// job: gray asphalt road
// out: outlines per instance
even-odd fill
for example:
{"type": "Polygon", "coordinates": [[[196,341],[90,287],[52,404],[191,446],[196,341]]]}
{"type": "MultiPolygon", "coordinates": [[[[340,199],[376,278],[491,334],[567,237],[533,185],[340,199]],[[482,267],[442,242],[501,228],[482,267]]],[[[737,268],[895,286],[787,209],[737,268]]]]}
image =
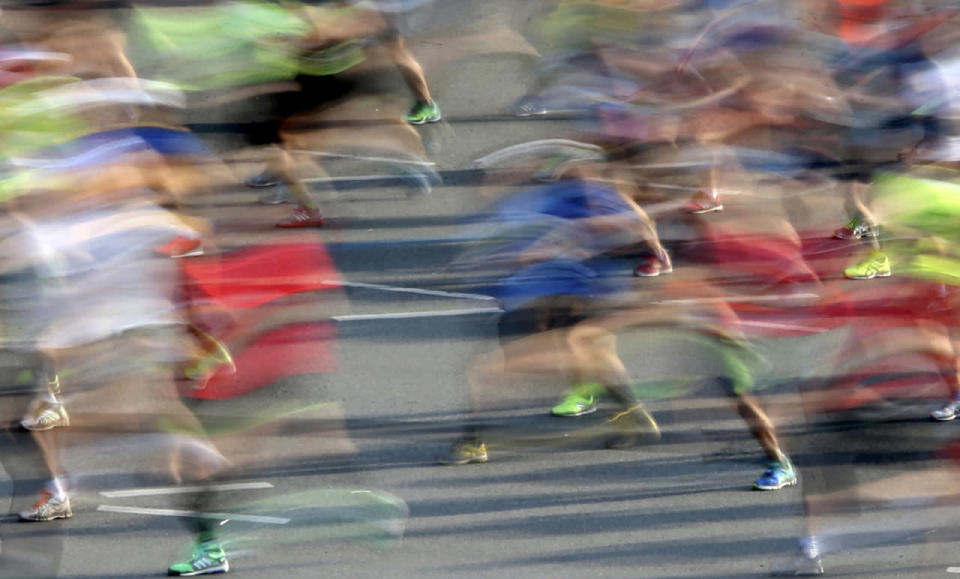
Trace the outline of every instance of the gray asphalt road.
{"type": "MultiPolygon", "coordinates": [[[[246,420],[269,411],[292,413],[283,431],[266,426],[216,440],[241,469],[232,483],[246,486],[218,493],[217,508],[232,520],[222,529],[235,575],[277,577],[659,577],[761,577],[794,553],[795,537],[804,531],[799,488],[767,493],[751,491],[750,484],[763,468],[761,451],[715,384],[703,383],[678,396],[656,395],[648,404],[665,429],[662,443],[625,451],[603,450],[601,418],[555,419],[545,414],[564,385],[517,383],[503,390],[499,407],[488,416],[501,427],[493,437],[490,464],[459,467],[435,467],[434,460],[461,431],[471,405],[464,374],[471,357],[496,345],[494,302],[475,297],[403,291],[398,288],[439,292],[463,289],[445,266],[462,246],[463,216],[475,213],[497,187],[480,187],[458,172],[478,156],[521,140],[568,135],[575,125],[567,121],[499,119],[503,109],[525,90],[535,59],[524,51],[468,58],[445,55],[454,45],[426,37],[415,43],[450,122],[421,129],[440,169],[463,179],[411,198],[405,188],[349,185],[320,197],[331,225],[320,232],[347,283],[348,308],[340,313],[337,371],[288,380],[234,401],[197,405],[199,416],[246,420]]],[[[151,493],[161,479],[143,473],[155,470],[150,440],[121,438],[86,444],[77,436],[65,459],[78,481],[72,521],[18,526],[15,532],[43,538],[63,533],[62,577],[133,577],[158,575],[189,544],[190,536],[170,509],[185,509],[183,496],[151,493]]],[[[846,516],[838,527],[853,532],[824,558],[830,575],[858,577],[944,577],[960,560],[956,555],[955,507],[918,506],[897,510],[866,510],[846,516]]],[[[779,379],[764,395],[789,444],[805,429],[794,395],[797,381],[830,371],[825,361],[844,339],[842,328],[811,338],[768,339],[758,345],[769,361],[768,377],[779,379]]],[[[710,376],[716,362],[696,345],[670,332],[650,330],[626,334],[620,348],[638,384],[673,378],[710,376]]],[[[194,210],[221,223],[220,240],[224,247],[278,235],[270,226],[287,209],[256,206],[258,192],[241,190],[196,200],[194,210]]],[[[460,3],[438,21],[521,23],[530,8],[505,10],[506,3],[460,3]]],[[[929,402],[907,407],[906,418],[948,440],[955,425],[926,423],[929,402]]],[[[828,196],[812,200],[812,222],[841,220],[840,203],[828,196]]],[[[682,223],[667,222],[661,231],[666,239],[684,239],[690,232],[682,223]]],[[[377,173],[363,165],[333,168],[341,177],[377,173]]],[[[732,196],[726,215],[757,208],[732,196]]],[[[914,463],[903,462],[894,473],[910,473],[914,463]]]]}

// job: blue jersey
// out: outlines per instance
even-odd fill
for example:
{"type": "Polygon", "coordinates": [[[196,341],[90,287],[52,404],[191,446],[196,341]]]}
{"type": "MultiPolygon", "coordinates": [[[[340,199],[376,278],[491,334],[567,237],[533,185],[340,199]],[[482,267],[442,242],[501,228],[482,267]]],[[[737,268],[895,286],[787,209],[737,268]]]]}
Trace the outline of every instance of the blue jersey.
{"type": "Polygon", "coordinates": [[[623,280],[617,280],[617,275],[623,268],[602,254],[622,246],[619,235],[599,235],[584,226],[583,220],[600,216],[635,215],[634,209],[613,187],[581,181],[563,181],[558,183],[523,190],[498,203],[493,209],[491,219],[498,223],[502,243],[496,245],[496,253],[519,254],[531,247],[546,240],[562,240],[570,245],[584,249],[591,257],[579,260],[567,255],[554,257],[520,267],[502,278],[495,292],[507,310],[515,309],[536,298],[554,295],[574,295],[589,298],[616,291],[623,286],[623,280]]]}

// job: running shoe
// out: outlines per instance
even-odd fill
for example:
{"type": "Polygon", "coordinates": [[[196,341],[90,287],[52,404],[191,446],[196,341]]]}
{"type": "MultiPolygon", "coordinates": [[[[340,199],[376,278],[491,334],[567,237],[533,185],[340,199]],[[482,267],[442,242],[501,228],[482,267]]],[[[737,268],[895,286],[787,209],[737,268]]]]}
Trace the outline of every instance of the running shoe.
{"type": "Polygon", "coordinates": [[[620,432],[609,437],[604,444],[607,449],[622,449],[632,447],[642,443],[659,441],[661,435],[659,426],[655,420],[642,405],[638,404],[630,408],[620,411],[606,422],[616,427],[620,432]]]}
{"type": "Polygon", "coordinates": [[[852,217],[843,228],[835,230],[833,235],[835,239],[852,240],[857,240],[863,238],[873,238],[877,237],[877,233],[876,229],[858,217],[852,217]]]}
{"type": "Polygon", "coordinates": [[[229,569],[229,563],[221,546],[215,542],[202,542],[195,545],[190,559],[170,566],[168,570],[168,576],[196,576],[200,575],[226,573],[229,569]]]}
{"type": "Polygon", "coordinates": [[[205,349],[195,360],[184,368],[183,373],[185,378],[197,381],[205,381],[224,368],[227,374],[231,375],[236,373],[236,365],[227,347],[220,341],[207,334],[204,341],[205,349]]]}
{"type": "Polygon", "coordinates": [[[181,236],[177,236],[169,242],[154,249],[155,253],[173,258],[179,258],[197,256],[203,254],[202,240],[198,239],[181,236]]]}
{"type": "Polygon", "coordinates": [[[69,426],[70,422],[69,416],[63,404],[58,402],[43,401],[25,417],[21,420],[20,424],[25,430],[36,431],[44,431],[59,427],[64,427],[69,426]]]}
{"type": "Polygon", "coordinates": [[[642,260],[634,269],[634,276],[639,277],[655,277],[664,274],[672,273],[673,269],[669,258],[665,259],[659,258],[655,256],[648,256],[642,260]]]}
{"type": "Polygon", "coordinates": [[[558,404],[551,409],[551,414],[555,416],[570,417],[574,417],[581,416],[593,413],[597,411],[596,396],[579,391],[573,390],[566,395],[558,404]]]}
{"type": "Polygon", "coordinates": [[[486,463],[488,459],[487,449],[484,443],[472,437],[464,437],[457,441],[451,448],[447,454],[438,460],[439,464],[446,465],[460,465],[486,463]]]}
{"type": "Polygon", "coordinates": [[[879,277],[890,277],[892,274],[889,260],[885,254],[875,252],[860,262],[845,269],[844,274],[848,279],[861,280],[867,280],[879,277]]]}
{"type": "Polygon", "coordinates": [[[264,205],[279,205],[289,203],[293,201],[293,198],[286,186],[280,185],[273,189],[264,193],[259,197],[258,202],[264,205]]]}
{"type": "Polygon", "coordinates": [[[300,228],[319,227],[324,224],[324,220],[319,210],[315,209],[311,210],[301,206],[297,206],[291,214],[291,215],[277,223],[275,227],[282,228],[300,228]]]}
{"type": "Polygon", "coordinates": [[[950,421],[955,419],[960,413],[960,400],[950,403],[939,409],[933,411],[930,415],[932,419],[939,421],[950,421]]]}
{"type": "Polygon", "coordinates": [[[766,491],[773,490],[778,490],[788,486],[796,485],[798,481],[794,467],[786,458],[784,461],[771,461],[768,467],[764,472],[753,484],[753,489],[766,491]]]}
{"type": "Polygon", "coordinates": [[[40,499],[29,509],[18,513],[20,521],[34,522],[51,521],[50,520],[72,518],[72,512],[69,497],[57,498],[47,490],[42,490],[40,499]]]}
{"type": "Polygon", "coordinates": [[[416,125],[438,122],[442,119],[442,115],[438,105],[434,102],[425,103],[419,102],[414,104],[406,117],[407,122],[416,125]]]}
{"type": "Polygon", "coordinates": [[[719,198],[715,198],[701,191],[696,194],[692,199],[685,204],[685,209],[688,213],[695,214],[703,214],[720,211],[724,208],[719,198]]]}
{"type": "Polygon", "coordinates": [[[244,182],[248,187],[259,188],[271,187],[280,183],[280,177],[271,171],[264,171],[256,175],[251,176],[245,179],[244,182]]]}
{"type": "Polygon", "coordinates": [[[524,96],[515,103],[512,108],[513,115],[523,117],[547,114],[548,110],[542,99],[534,96],[524,96]]]}

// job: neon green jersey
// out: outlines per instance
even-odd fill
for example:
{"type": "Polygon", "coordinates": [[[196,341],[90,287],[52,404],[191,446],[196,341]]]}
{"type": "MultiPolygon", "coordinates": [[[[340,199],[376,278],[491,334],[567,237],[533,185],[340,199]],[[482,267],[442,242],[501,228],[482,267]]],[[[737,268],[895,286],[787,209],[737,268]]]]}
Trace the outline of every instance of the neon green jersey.
{"type": "MultiPolygon", "coordinates": [[[[297,40],[311,32],[312,26],[295,8],[267,2],[235,1],[215,5],[171,8],[143,7],[137,9],[138,20],[161,60],[159,78],[178,84],[182,89],[190,91],[211,90],[288,80],[300,73],[320,75],[340,72],[363,60],[363,52],[357,43],[344,43],[319,52],[314,58],[302,58],[297,40]]],[[[322,17],[335,17],[337,11],[351,9],[350,8],[310,9],[322,17]]]]}

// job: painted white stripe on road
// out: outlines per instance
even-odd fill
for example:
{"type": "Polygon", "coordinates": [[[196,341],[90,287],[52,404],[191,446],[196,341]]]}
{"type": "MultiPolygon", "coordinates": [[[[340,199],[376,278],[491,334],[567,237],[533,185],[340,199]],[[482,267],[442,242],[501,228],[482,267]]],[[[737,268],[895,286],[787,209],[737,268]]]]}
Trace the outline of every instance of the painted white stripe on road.
{"type": "Polygon", "coordinates": [[[404,293],[461,299],[469,299],[491,301],[497,299],[490,296],[478,294],[442,291],[440,290],[431,290],[419,288],[411,288],[369,283],[332,280],[322,280],[322,284],[338,285],[346,287],[352,287],[366,289],[372,289],[391,292],[404,293]]]}
{"type": "Polygon", "coordinates": [[[440,310],[430,311],[408,312],[400,312],[376,314],[364,314],[333,316],[332,319],[338,322],[392,319],[408,319],[458,316],[463,315],[484,314],[488,313],[493,314],[501,314],[503,310],[496,308],[477,308],[473,309],[440,310]]]}
{"type": "Polygon", "coordinates": [[[167,495],[211,491],[223,491],[273,488],[273,484],[266,482],[251,482],[249,483],[234,483],[204,486],[193,486],[163,487],[136,489],[113,491],[103,491],[98,494],[108,498],[118,498],[159,495],[167,495]]]}
{"type": "Polygon", "coordinates": [[[292,519],[286,518],[248,515],[233,513],[219,513],[203,512],[173,509],[164,509],[100,505],[97,510],[103,512],[109,512],[125,514],[135,514],[159,516],[182,517],[223,520],[227,519],[237,521],[273,524],[281,525],[289,523],[292,519]]]}
{"type": "Polygon", "coordinates": [[[706,160],[692,161],[681,161],[661,163],[634,164],[629,166],[630,168],[637,169],[659,169],[682,168],[698,167],[712,165],[718,163],[704,159],[706,160]]]}
{"type": "MultiPolygon", "coordinates": [[[[333,320],[339,322],[396,319],[408,319],[446,317],[481,314],[499,314],[504,312],[499,308],[473,308],[469,309],[461,309],[403,312],[396,312],[373,314],[352,314],[332,316],[333,320]]],[[[776,295],[722,298],[677,299],[657,301],[652,304],[685,304],[769,301],[774,302],[787,300],[806,299],[815,299],[820,297],[816,294],[795,294],[790,296],[776,295]]],[[[469,294],[459,294],[448,292],[435,292],[431,290],[418,290],[414,288],[396,288],[389,286],[379,286],[375,284],[353,284],[345,281],[342,285],[354,285],[358,287],[371,287],[375,289],[384,289],[388,291],[409,291],[413,293],[432,292],[428,295],[442,295],[446,297],[461,297],[473,299],[495,300],[491,297],[469,294]]],[[[807,331],[814,328],[799,325],[767,322],[741,321],[744,325],[760,327],[807,331]]]]}
{"type": "Polygon", "coordinates": [[[350,154],[298,149],[293,149],[289,152],[299,153],[322,157],[361,160],[420,166],[430,167],[431,166],[436,166],[436,162],[412,159],[407,159],[372,156],[350,154]]]}
{"type": "Polygon", "coordinates": [[[806,332],[822,332],[823,330],[815,326],[808,326],[771,322],[766,322],[751,320],[741,320],[738,324],[745,326],[778,330],[784,330],[806,332]]]}
{"type": "Polygon", "coordinates": [[[672,184],[653,182],[640,182],[639,184],[646,187],[661,189],[675,190],[695,192],[701,191],[703,187],[685,186],[672,184]]]}
{"type": "Polygon", "coordinates": [[[319,177],[302,179],[302,182],[310,184],[328,184],[349,183],[377,182],[398,179],[398,175],[390,175],[382,174],[380,175],[354,176],[348,177],[319,177]]]}
{"type": "Polygon", "coordinates": [[[947,573],[960,574],[960,567],[948,567],[946,570],[947,573]]]}
{"type": "Polygon", "coordinates": [[[744,302],[775,302],[791,300],[808,299],[819,299],[820,295],[812,293],[798,293],[796,294],[774,294],[751,296],[718,297],[702,298],[676,299],[661,300],[653,303],[666,304],[686,304],[744,302]]]}

